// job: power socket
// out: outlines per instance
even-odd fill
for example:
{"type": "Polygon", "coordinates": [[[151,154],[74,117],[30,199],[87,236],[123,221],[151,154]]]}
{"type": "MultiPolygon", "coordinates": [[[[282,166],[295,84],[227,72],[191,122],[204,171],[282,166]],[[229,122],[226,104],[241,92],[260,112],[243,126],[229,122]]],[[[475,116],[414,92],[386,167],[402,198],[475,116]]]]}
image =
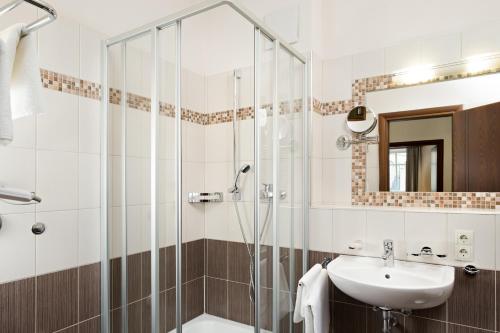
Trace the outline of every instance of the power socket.
{"type": "Polygon", "coordinates": [[[456,245],[455,250],[455,256],[456,260],[463,261],[472,261],[473,259],[473,251],[472,246],[468,245],[456,245]]]}
{"type": "Polygon", "coordinates": [[[472,230],[455,230],[455,244],[458,245],[468,245],[472,246],[473,245],[474,235],[474,231],[472,230]]]}

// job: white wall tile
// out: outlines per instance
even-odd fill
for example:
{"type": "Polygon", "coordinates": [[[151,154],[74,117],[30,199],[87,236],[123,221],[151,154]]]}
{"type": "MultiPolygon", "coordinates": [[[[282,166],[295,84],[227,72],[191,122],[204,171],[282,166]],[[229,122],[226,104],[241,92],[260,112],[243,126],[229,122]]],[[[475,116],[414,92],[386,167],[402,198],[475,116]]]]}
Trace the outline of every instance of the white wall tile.
{"type": "Polygon", "coordinates": [[[311,203],[314,205],[320,204],[323,202],[322,195],[323,187],[322,168],[323,166],[322,159],[318,158],[311,158],[311,179],[310,183],[311,199],[311,203]]]}
{"type": "Polygon", "coordinates": [[[78,211],[78,262],[79,266],[94,263],[100,261],[100,208],[95,208],[93,209],[82,209],[78,211]]]}
{"type": "MultiPolygon", "coordinates": [[[[145,176],[146,160],[142,158],[133,157],[129,157],[126,161],[126,184],[127,200],[127,204],[132,205],[140,205],[146,203],[146,185],[145,176]]],[[[121,186],[121,180],[119,177],[116,182],[121,186]]]]}
{"type": "Polygon", "coordinates": [[[352,98],[352,57],[345,57],[337,59],[323,61],[323,101],[347,100],[352,98]]]}
{"type": "MultiPolygon", "coordinates": [[[[406,212],[405,217],[405,240],[408,253],[419,253],[422,247],[427,246],[431,247],[434,254],[448,254],[447,237],[447,214],[443,213],[427,212],[406,212]]],[[[416,259],[410,255],[407,259],[416,259]]],[[[434,260],[434,257],[427,260],[434,260]]]]}
{"type": "Polygon", "coordinates": [[[227,143],[232,141],[231,128],[231,123],[221,123],[223,124],[218,124],[207,126],[205,130],[206,139],[205,140],[205,154],[207,162],[217,162],[232,161],[232,145],[227,143]]]}
{"type": "Polygon", "coordinates": [[[361,241],[364,248],[366,239],[366,212],[363,210],[335,210],[333,212],[333,252],[338,253],[358,254],[363,253],[363,249],[352,250],[348,248],[350,244],[356,241],[361,241]]]}
{"type": "MultiPolygon", "coordinates": [[[[221,203],[207,203],[205,206],[205,237],[209,239],[226,240],[228,235],[228,224],[229,220],[228,209],[232,207],[232,203],[223,202],[221,203]]],[[[235,220],[234,223],[238,223],[235,220]]]]}
{"type": "Polygon", "coordinates": [[[79,128],[78,132],[79,136],[79,152],[99,154],[100,150],[100,102],[92,99],[80,97],[79,100],[79,116],[78,122],[79,128]]]}
{"type": "Polygon", "coordinates": [[[43,149],[78,152],[78,97],[73,95],[50,90],[44,88],[42,97],[45,102],[46,108],[43,113],[37,114],[37,149],[43,149]]]}
{"type": "Polygon", "coordinates": [[[43,151],[37,151],[37,164],[36,191],[43,201],[36,206],[37,211],[63,210],[76,209],[78,205],[78,154],[65,152],[43,151]]]}
{"type": "Polygon", "coordinates": [[[204,191],[209,192],[222,192],[226,195],[231,196],[228,194],[226,194],[228,188],[232,187],[234,182],[233,178],[233,174],[232,163],[225,162],[219,163],[213,162],[209,162],[205,164],[204,191]]]}
{"type": "MultiPolygon", "coordinates": [[[[240,214],[242,227],[248,241],[252,243],[254,224],[254,204],[250,202],[238,202],[237,206],[240,214]]],[[[226,233],[228,241],[239,242],[243,242],[243,238],[241,232],[236,213],[235,207],[233,203],[228,203],[227,225],[227,229],[226,233]]],[[[263,221],[265,212],[264,210],[261,210],[261,221],[263,221]]]]}
{"type": "Polygon", "coordinates": [[[417,39],[413,39],[385,49],[385,72],[388,74],[394,73],[421,65],[421,40],[417,39]]]}
{"type": "Polygon", "coordinates": [[[309,224],[310,228],[309,245],[310,250],[327,252],[331,252],[333,249],[333,225],[332,210],[328,209],[310,209],[309,214],[309,224]]]}
{"type": "Polygon", "coordinates": [[[102,34],[84,26],[80,25],[79,29],[80,41],[80,78],[94,82],[101,82],[101,48],[101,40],[105,39],[102,34]]]}
{"type": "Polygon", "coordinates": [[[58,19],[39,31],[39,59],[41,68],[47,69],[75,77],[79,78],[79,27],[76,23],[60,17],[58,19]]]}
{"type": "MultiPolygon", "coordinates": [[[[12,148],[10,146],[6,147],[0,147],[0,170],[0,186],[23,189],[29,191],[35,191],[35,176],[36,172],[35,151],[31,149],[12,148]]],[[[26,212],[32,212],[35,210],[35,206],[31,205],[13,205],[0,201],[0,212],[4,214],[26,212]]]]}
{"type": "Polygon", "coordinates": [[[225,72],[219,74],[213,75],[206,77],[207,101],[207,113],[229,110],[233,108],[233,77],[232,72],[225,72]]]}
{"type": "Polygon", "coordinates": [[[144,248],[145,221],[144,218],[145,217],[144,212],[145,207],[141,205],[131,205],[127,207],[127,250],[128,254],[134,254],[142,252],[144,248]]]}
{"type": "Polygon", "coordinates": [[[205,232],[205,209],[204,205],[197,204],[193,204],[185,203],[183,206],[183,237],[182,242],[188,242],[204,238],[205,232]]]}
{"type": "Polygon", "coordinates": [[[323,117],[322,140],[323,158],[352,158],[352,149],[350,148],[346,150],[341,150],[337,148],[336,143],[337,138],[342,135],[346,135],[350,136],[353,134],[347,129],[346,122],[346,114],[342,114],[338,115],[327,116],[323,117]]]}
{"type": "Polygon", "coordinates": [[[36,222],[45,223],[46,229],[43,234],[36,236],[36,273],[39,275],[78,266],[78,211],[73,210],[71,211],[43,212],[37,214],[36,222]]]}
{"type": "Polygon", "coordinates": [[[1,215],[2,223],[2,228],[0,234],[0,253],[2,253],[0,264],[0,283],[11,281],[28,277],[35,275],[35,237],[31,230],[32,225],[35,223],[35,214],[31,213],[23,214],[1,215]]]}
{"type": "Polygon", "coordinates": [[[354,55],[353,58],[353,70],[352,79],[354,80],[369,77],[377,76],[385,74],[385,54],[383,49],[379,49],[371,51],[354,55]]]}
{"type": "Polygon", "coordinates": [[[500,36],[498,32],[500,28],[500,20],[487,22],[467,30],[462,33],[462,58],[468,58],[493,53],[500,51],[500,36]]]}
{"type": "Polygon", "coordinates": [[[9,145],[10,147],[29,148],[35,148],[35,115],[30,115],[24,117],[13,120],[13,130],[14,136],[12,141],[9,145]]]}
{"type": "Polygon", "coordinates": [[[461,60],[461,35],[458,33],[454,34],[437,35],[422,39],[422,54],[421,63],[424,65],[433,65],[433,66],[455,62],[461,60]]]}
{"type": "Polygon", "coordinates": [[[350,158],[340,158],[336,159],[327,159],[323,160],[322,173],[323,174],[322,181],[323,186],[322,195],[322,199],[324,203],[335,204],[346,204],[351,202],[351,183],[352,163],[350,158]]]}
{"type": "Polygon", "coordinates": [[[183,160],[193,162],[204,162],[205,158],[205,126],[184,121],[182,124],[183,128],[182,130],[183,136],[183,160]]]}
{"type": "Polygon", "coordinates": [[[78,168],[79,172],[79,181],[78,186],[79,196],[78,194],[79,202],[79,208],[96,208],[100,206],[100,156],[95,154],[79,154],[79,164],[78,168]]]}
{"type": "Polygon", "coordinates": [[[310,155],[313,157],[317,157],[321,158],[323,155],[323,149],[322,145],[323,135],[322,131],[323,129],[323,125],[324,117],[320,115],[315,112],[311,112],[311,132],[310,155]]]}
{"type": "Polygon", "coordinates": [[[468,214],[448,214],[448,224],[449,260],[455,265],[462,266],[468,263],[455,260],[455,230],[472,230],[474,233],[473,256],[472,263],[480,268],[494,270],[495,268],[495,215],[468,214]]]}
{"type": "Polygon", "coordinates": [[[367,210],[366,235],[366,242],[365,251],[367,255],[374,256],[380,256],[383,252],[383,241],[386,239],[391,239],[394,243],[394,253],[397,258],[405,259],[406,255],[406,250],[404,242],[404,212],[396,212],[373,210],[367,210]]]}
{"type": "Polygon", "coordinates": [[[175,245],[176,234],[175,233],[176,228],[175,225],[175,205],[176,204],[172,203],[159,204],[159,231],[160,229],[159,239],[160,247],[167,247],[165,246],[175,245]]]}

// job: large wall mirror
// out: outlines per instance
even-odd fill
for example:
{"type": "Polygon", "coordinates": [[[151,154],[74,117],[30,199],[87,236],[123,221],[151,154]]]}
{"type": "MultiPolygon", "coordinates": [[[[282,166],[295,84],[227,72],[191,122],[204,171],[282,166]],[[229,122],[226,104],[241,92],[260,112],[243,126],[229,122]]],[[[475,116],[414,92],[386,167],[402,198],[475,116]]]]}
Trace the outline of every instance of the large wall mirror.
{"type": "Polygon", "coordinates": [[[373,132],[378,132],[379,143],[367,145],[366,176],[366,192],[384,191],[397,192],[500,192],[500,74],[490,74],[445,81],[370,92],[366,96],[366,107],[373,111],[378,120],[377,128],[373,132]]]}

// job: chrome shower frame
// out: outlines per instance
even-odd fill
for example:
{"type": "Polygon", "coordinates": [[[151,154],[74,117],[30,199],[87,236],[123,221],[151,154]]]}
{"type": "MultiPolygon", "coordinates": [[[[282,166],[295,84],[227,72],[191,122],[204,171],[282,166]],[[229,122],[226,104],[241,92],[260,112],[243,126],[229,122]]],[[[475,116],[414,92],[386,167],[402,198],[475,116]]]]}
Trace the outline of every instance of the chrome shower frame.
{"type": "MultiPolygon", "coordinates": [[[[260,215],[261,205],[259,198],[260,172],[260,135],[259,116],[261,84],[261,54],[264,37],[273,42],[275,46],[273,80],[274,84],[273,101],[274,111],[278,111],[278,97],[277,97],[279,50],[285,50],[302,64],[304,81],[303,102],[303,179],[303,237],[302,241],[303,257],[303,274],[307,268],[309,188],[309,119],[312,108],[310,69],[310,56],[306,58],[281,39],[259,19],[246,9],[236,0],[208,0],[180,12],[166,17],[102,42],[101,132],[101,316],[101,333],[110,333],[109,262],[110,258],[109,237],[109,194],[111,186],[109,172],[109,96],[108,67],[109,47],[119,44],[124,45],[132,40],[149,35],[151,39],[151,52],[153,56],[151,83],[151,263],[151,325],[153,333],[159,333],[159,255],[158,188],[157,184],[158,172],[159,112],[159,36],[159,31],[174,26],[176,31],[175,110],[181,110],[181,26],[184,19],[203,13],[222,6],[229,6],[254,26],[254,164],[254,243],[256,250],[261,247],[260,237],[261,221],[260,215]]],[[[176,187],[176,332],[182,333],[182,277],[181,273],[182,257],[181,247],[182,241],[182,125],[181,112],[176,112],[175,117],[176,136],[175,147],[176,166],[175,171],[176,187]]],[[[256,333],[261,331],[260,310],[260,264],[255,264],[255,320],[254,329],[256,333]]],[[[278,200],[273,201],[273,257],[279,259],[278,214],[278,200]]],[[[273,332],[279,331],[279,278],[274,280],[273,297],[273,332]]],[[[274,198],[279,196],[277,182],[279,155],[273,158],[274,198]]],[[[278,130],[273,132],[273,147],[274,155],[279,154],[278,130]]],[[[122,84],[122,113],[126,108],[126,77],[122,84]]],[[[126,241],[122,245],[124,269],[122,273],[126,280],[126,241]]],[[[121,320],[126,328],[127,307],[123,306],[121,320]]],[[[274,260],[273,271],[276,275],[279,270],[279,260],[274,260]]],[[[125,226],[122,231],[122,239],[126,240],[126,215],[122,222],[125,226]]],[[[278,112],[274,112],[273,127],[277,130],[278,112]]],[[[255,263],[260,263],[260,251],[255,251],[255,263]]],[[[122,294],[122,302],[126,302],[126,289],[122,294]]],[[[291,262],[289,267],[295,267],[295,263],[291,262]]],[[[124,194],[122,201],[127,199],[124,194]]],[[[122,284],[122,290],[127,286],[122,284]]]]}

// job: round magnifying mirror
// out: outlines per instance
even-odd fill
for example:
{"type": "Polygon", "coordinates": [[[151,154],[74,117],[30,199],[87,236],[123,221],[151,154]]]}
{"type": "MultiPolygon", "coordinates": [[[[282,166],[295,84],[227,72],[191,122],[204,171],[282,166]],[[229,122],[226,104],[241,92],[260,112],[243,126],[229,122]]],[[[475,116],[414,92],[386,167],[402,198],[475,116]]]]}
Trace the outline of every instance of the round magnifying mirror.
{"type": "Polygon", "coordinates": [[[346,122],[347,122],[347,126],[352,132],[365,135],[371,132],[376,127],[377,123],[377,119],[375,115],[372,110],[364,106],[357,106],[352,109],[348,114],[346,122]]]}

